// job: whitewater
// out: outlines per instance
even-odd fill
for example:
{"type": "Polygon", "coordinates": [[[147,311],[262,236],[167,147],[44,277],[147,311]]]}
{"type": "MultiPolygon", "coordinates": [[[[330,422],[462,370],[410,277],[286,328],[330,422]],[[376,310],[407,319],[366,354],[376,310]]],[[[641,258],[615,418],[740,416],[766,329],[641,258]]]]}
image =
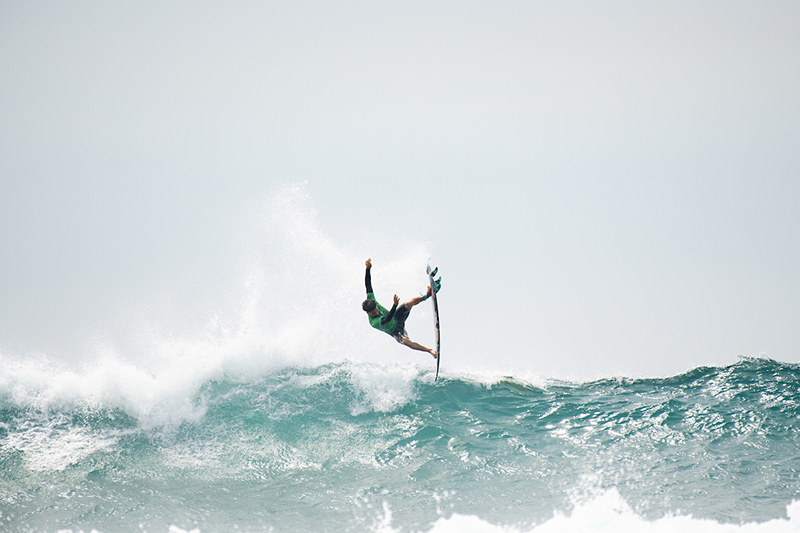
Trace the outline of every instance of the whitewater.
{"type": "MultiPolygon", "coordinates": [[[[293,186],[273,195],[246,218],[232,275],[171,292],[162,288],[130,305],[79,350],[18,352],[0,345],[0,531],[19,532],[341,532],[701,532],[800,532],[800,366],[763,357],[743,357],[728,365],[697,367],[673,376],[655,378],[608,376],[597,379],[571,379],[465,368],[447,343],[457,331],[448,324],[447,270],[440,302],[443,322],[442,372],[435,382],[433,360],[416,356],[370,328],[361,311],[364,251],[347,251],[320,232],[302,186],[293,186]],[[185,296],[201,292],[203,305],[185,296]]],[[[380,262],[373,274],[379,300],[424,288],[428,248],[410,245],[397,252],[404,259],[380,262]]],[[[418,305],[407,325],[413,336],[433,335],[431,313],[418,305]]]]}
{"type": "Polygon", "coordinates": [[[678,376],[660,379],[608,379],[583,383],[551,382],[538,386],[508,378],[489,383],[474,376],[444,375],[434,383],[432,372],[413,365],[377,365],[348,362],[307,368],[287,367],[251,381],[221,379],[205,382],[185,404],[186,419],[179,424],[153,425],[120,407],[64,402],[37,407],[17,376],[4,373],[0,410],[0,510],[5,531],[462,531],[797,531],[800,526],[800,452],[800,381],[797,366],[764,359],[745,359],[726,368],[700,368],[678,376]]]}

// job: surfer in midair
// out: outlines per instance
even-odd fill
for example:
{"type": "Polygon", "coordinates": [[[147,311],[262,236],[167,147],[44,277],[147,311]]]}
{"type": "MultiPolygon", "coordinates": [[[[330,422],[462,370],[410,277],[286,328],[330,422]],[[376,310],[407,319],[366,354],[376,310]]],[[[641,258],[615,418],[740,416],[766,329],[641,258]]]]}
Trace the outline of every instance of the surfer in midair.
{"type": "Polygon", "coordinates": [[[377,302],[372,288],[370,271],[372,266],[371,259],[367,259],[365,263],[366,267],[365,281],[367,297],[362,304],[362,308],[368,315],[371,326],[390,335],[398,342],[412,349],[429,353],[437,359],[437,352],[410,340],[405,330],[405,323],[412,307],[426,300],[432,293],[432,288],[428,287],[426,295],[413,298],[399,306],[399,297],[395,294],[393,298],[393,305],[391,309],[387,310],[377,302]]]}

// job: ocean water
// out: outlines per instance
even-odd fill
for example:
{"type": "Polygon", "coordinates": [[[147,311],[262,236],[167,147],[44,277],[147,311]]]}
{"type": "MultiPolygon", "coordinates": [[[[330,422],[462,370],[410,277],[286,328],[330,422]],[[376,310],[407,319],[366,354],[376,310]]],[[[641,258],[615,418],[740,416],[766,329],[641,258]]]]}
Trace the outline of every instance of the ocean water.
{"type": "Polygon", "coordinates": [[[214,374],[175,396],[136,394],[144,382],[127,391],[108,371],[82,375],[47,364],[0,358],[0,531],[19,532],[279,532],[372,531],[376,532],[733,531],[771,532],[800,531],[800,365],[748,357],[728,366],[699,368],[663,379],[608,378],[589,382],[539,381],[450,373],[445,365],[437,383],[430,367],[412,364],[380,365],[346,360],[314,366],[284,365],[248,375],[214,374]]]}
{"type": "MultiPolygon", "coordinates": [[[[440,300],[445,338],[441,377],[434,383],[432,359],[405,349],[369,327],[360,308],[365,253],[338,246],[319,226],[306,189],[297,183],[258,202],[231,228],[233,248],[223,269],[195,277],[182,272],[136,299],[115,301],[121,310],[73,345],[55,343],[49,350],[13,349],[8,338],[0,341],[0,532],[197,533],[232,532],[630,532],[800,532],[800,365],[748,357],[728,366],[696,368],[684,374],[658,379],[612,378],[572,382],[528,374],[504,377],[506,362],[526,358],[485,354],[495,375],[471,369],[458,355],[458,320],[451,320],[460,289],[442,268],[445,283],[440,300]]],[[[369,236],[357,239],[374,254],[373,281],[380,301],[389,302],[393,291],[410,296],[425,288],[427,247],[370,241],[369,236]]],[[[431,309],[417,305],[407,324],[413,338],[425,344],[433,338],[431,309]]]]}

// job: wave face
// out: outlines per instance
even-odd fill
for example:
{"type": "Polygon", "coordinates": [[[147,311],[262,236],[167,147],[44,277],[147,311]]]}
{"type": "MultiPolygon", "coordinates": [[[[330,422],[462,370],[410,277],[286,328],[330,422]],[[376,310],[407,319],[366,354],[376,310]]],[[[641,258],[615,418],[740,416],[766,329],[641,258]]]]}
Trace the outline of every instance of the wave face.
{"type": "Polygon", "coordinates": [[[800,366],[763,359],[744,359],[728,367],[698,369],[666,379],[609,379],[584,383],[550,382],[535,385],[510,379],[485,380],[475,376],[444,376],[434,384],[430,370],[410,365],[376,365],[343,361],[309,368],[286,367],[249,380],[221,377],[204,382],[179,408],[193,414],[174,424],[154,424],[122,402],[74,401],[43,402],[21,382],[7,379],[0,388],[0,530],[19,531],[273,531],[501,531],[608,531],[647,530],[713,531],[711,525],[751,531],[794,531],[800,528],[800,510],[793,503],[800,491],[800,366]]]}

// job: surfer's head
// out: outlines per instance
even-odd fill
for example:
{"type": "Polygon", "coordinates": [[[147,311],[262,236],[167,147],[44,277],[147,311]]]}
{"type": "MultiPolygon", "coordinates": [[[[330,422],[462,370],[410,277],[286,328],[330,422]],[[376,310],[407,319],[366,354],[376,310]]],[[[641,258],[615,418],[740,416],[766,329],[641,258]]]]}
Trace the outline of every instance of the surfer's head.
{"type": "Polygon", "coordinates": [[[362,304],[362,309],[368,314],[375,317],[374,312],[378,312],[376,302],[371,299],[366,299],[362,304]]]}

